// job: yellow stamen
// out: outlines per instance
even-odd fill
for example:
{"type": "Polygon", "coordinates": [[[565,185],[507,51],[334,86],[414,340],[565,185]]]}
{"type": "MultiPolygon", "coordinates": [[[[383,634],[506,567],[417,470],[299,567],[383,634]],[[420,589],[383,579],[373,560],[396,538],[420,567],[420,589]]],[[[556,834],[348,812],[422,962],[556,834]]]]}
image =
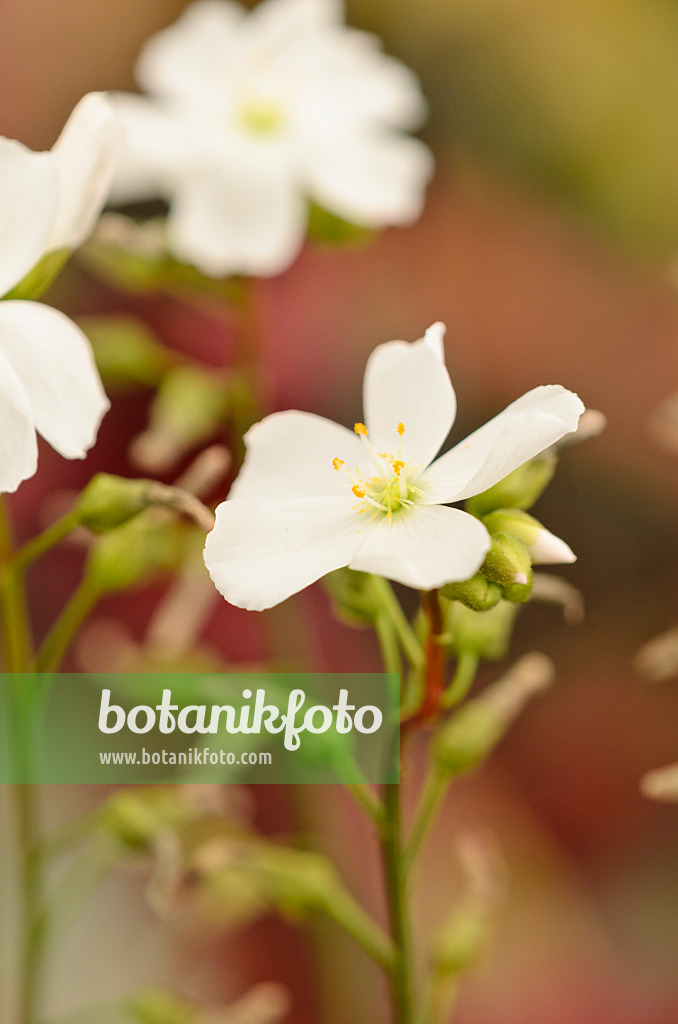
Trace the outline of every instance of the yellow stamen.
{"type": "Polygon", "coordinates": [[[366,426],[362,423],[358,422],[354,424],[354,432],[359,435],[367,437],[368,433],[366,426]]]}
{"type": "Polygon", "coordinates": [[[358,485],[354,485],[351,489],[354,495],[359,498],[365,498],[365,491],[361,489],[358,485]]]}
{"type": "Polygon", "coordinates": [[[402,436],[405,430],[405,425],[401,422],[400,421],[397,425],[397,431],[400,436],[402,436]]]}
{"type": "Polygon", "coordinates": [[[396,477],[399,477],[401,472],[404,468],[405,464],[402,460],[396,460],[392,463],[392,467],[396,477]]]}
{"type": "Polygon", "coordinates": [[[344,465],[344,460],[343,460],[335,456],[332,463],[333,467],[336,471],[340,471],[340,467],[344,465]]]}

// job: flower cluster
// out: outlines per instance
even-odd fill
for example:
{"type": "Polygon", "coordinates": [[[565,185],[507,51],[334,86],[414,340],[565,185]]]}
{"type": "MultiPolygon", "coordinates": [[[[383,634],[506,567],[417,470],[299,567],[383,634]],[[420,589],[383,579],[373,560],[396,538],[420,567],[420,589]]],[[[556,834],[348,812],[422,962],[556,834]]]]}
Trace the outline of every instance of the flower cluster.
{"type": "Polygon", "coordinates": [[[265,276],[279,273],[293,261],[305,237],[310,200],[353,224],[374,228],[412,222],[421,212],[424,188],[433,168],[431,154],[421,142],[405,134],[422,122],[426,108],[415,76],[399,62],[383,54],[375,37],[344,27],[341,0],[263,0],[250,12],[231,0],[195,0],[176,23],[148,40],[137,63],[137,80],[148,96],[118,94],[115,102],[126,127],[126,146],[114,187],[116,200],[127,201],[160,196],[170,202],[167,242],[174,255],[215,277],[235,273],[265,276]]]}

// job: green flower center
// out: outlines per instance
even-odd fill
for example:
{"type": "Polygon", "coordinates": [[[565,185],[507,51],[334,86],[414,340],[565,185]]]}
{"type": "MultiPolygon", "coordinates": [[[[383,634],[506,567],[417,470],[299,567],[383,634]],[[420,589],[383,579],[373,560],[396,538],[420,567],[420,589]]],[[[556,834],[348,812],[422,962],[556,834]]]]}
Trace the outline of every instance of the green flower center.
{"type": "MultiPolygon", "coordinates": [[[[358,470],[352,470],[344,465],[344,460],[337,458],[333,459],[333,469],[345,473],[351,485],[351,491],[359,501],[355,508],[360,514],[367,513],[374,515],[385,516],[390,520],[394,514],[410,508],[422,498],[422,491],[409,481],[418,471],[420,467],[414,467],[411,462],[389,452],[376,452],[368,439],[367,430],[364,424],[356,423],[354,430],[368,450],[378,472],[375,476],[365,479],[358,470]]],[[[401,437],[405,429],[403,424],[399,423],[397,429],[401,437]]]]}

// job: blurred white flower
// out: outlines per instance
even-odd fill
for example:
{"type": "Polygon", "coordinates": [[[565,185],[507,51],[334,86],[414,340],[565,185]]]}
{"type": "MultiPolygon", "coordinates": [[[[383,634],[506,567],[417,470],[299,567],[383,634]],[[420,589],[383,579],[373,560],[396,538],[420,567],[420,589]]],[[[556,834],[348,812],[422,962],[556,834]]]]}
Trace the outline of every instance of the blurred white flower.
{"type": "Polygon", "coordinates": [[[275,413],[253,427],[245,437],[248,450],[244,466],[227,499],[217,510],[215,527],[206,540],[205,563],[218,590],[231,603],[254,611],[273,606],[331,571],[344,566],[384,576],[414,588],[429,589],[470,578],[482,565],[491,540],[481,521],[459,509],[446,506],[482,492],[575,428],[584,407],[577,395],[557,385],[539,387],[525,394],[492,420],[433,462],[455,418],[456,399],[443,358],[444,325],[435,323],[415,344],[396,340],[379,346],[368,359],[364,384],[365,425],[356,424],[353,432],[315,415],[294,411],[275,413]]]}
{"type": "Polygon", "coordinates": [[[432,172],[432,156],[424,144],[404,133],[421,124],[426,109],[416,77],[403,64],[383,54],[377,38],[344,26],[342,0],[263,0],[250,12],[231,0],[195,0],[176,23],[148,40],[137,64],[137,80],[150,97],[122,94],[115,99],[128,131],[126,148],[113,193],[121,201],[161,196],[169,201],[168,246],[175,255],[215,277],[234,272],[264,276],[280,273],[293,261],[305,237],[309,199],[354,224],[375,228],[414,221],[422,209],[424,188],[432,172]]]}
{"type": "MultiPolygon", "coordinates": [[[[41,303],[10,298],[0,302],[0,492],[11,492],[35,472],[37,461],[36,430],[64,457],[81,459],[94,442],[102,418],[108,406],[87,339],[80,329],[62,313],[41,303]]],[[[99,94],[90,94],[78,104],[52,151],[37,154],[16,141],[0,138],[0,296],[10,294],[47,254],[79,245],[92,229],[110,184],[121,129],[109,101],[99,94]]]]}

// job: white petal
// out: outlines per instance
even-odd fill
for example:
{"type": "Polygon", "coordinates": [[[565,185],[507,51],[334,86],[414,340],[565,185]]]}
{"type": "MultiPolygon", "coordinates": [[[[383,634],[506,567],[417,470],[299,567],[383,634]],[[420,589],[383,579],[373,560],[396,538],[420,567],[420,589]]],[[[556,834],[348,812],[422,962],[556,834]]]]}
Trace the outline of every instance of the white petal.
{"type": "Polygon", "coordinates": [[[231,489],[230,499],[256,498],[275,501],[281,498],[329,496],[350,497],[351,484],[342,470],[359,468],[364,474],[366,468],[366,452],[356,435],[347,429],[321,417],[309,413],[294,411],[285,411],[270,415],[250,429],[245,436],[247,454],[244,465],[231,489]],[[344,464],[336,470],[333,462],[338,459],[344,464]]]}
{"type": "Polygon", "coordinates": [[[332,132],[308,142],[308,183],[310,192],[318,204],[354,223],[374,228],[398,224],[409,224],[418,218],[423,208],[425,187],[433,171],[433,161],[429,149],[419,140],[385,130],[367,129],[360,132],[332,132]]]}
{"type": "Polygon", "coordinates": [[[204,553],[205,563],[215,586],[230,604],[251,610],[262,610],[276,605],[335,569],[347,565],[355,554],[363,536],[361,519],[353,509],[354,499],[326,498],[277,499],[273,493],[269,500],[229,499],[217,508],[215,528],[208,536],[204,553]]]}
{"type": "Polygon", "coordinates": [[[59,453],[68,458],[81,458],[94,443],[100,422],[109,405],[100,381],[89,342],[81,330],[61,312],[36,302],[8,301],[0,303],[0,352],[13,368],[30,401],[35,428],[59,453]]]}
{"type": "Polygon", "coordinates": [[[206,274],[217,277],[235,273],[258,276],[271,276],[282,272],[293,262],[303,242],[306,222],[305,203],[287,174],[274,167],[255,162],[248,166],[223,166],[206,173],[192,176],[175,198],[168,222],[168,243],[171,250],[181,259],[193,264],[206,274]]]}
{"type": "Polygon", "coordinates": [[[528,546],[534,564],[568,564],[576,561],[576,556],[566,542],[556,536],[542,527],[538,532],[534,541],[528,546]]]}
{"type": "Polygon", "coordinates": [[[388,342],[377,347],[369,357],[365,373],[363,395],[366,422],[371,442],[377,451],[386,451],[395,454],[402,451],[404,457],[423,469],[430,463],[445,439],[454,420],[456,409],[456,398],[447,370],[432,340],[436,335],[411,343],[401,341],[388,342]],[[402,435],[398,432],[400,423],[404,428],[402,435]]]}
{"type": "Polygon", "coordinates": [[[510,405],[505,410],[436,461],[426,472],[419,482],[426,493],[426,500],[433,503],[456,501],[480,493],[496,483],[522,464],[539,454],[566,434],[575,430],[584,406],[578,396],[558,385],[549,385],[533,389],[510,405]]]}
{"type": "Polygon", "coordinates": [[[380,519],[364,541],[357,555],[350,563],[349,568],[384,576],[413,588],[427,590],[439,587],[448,582],[457,582],[471,578],[480,567],[490,546],[489,534],[479,520],[459,510],[440,506],[415,506],[406,513],[400,512],[394,515],[390,521],[385,517],[380,519]]]}
{"type": "Polygon", "coordinates": [[[100,93],[89,93],[77,104],[52,150],[60,172],[59,202],[50,245],[51,249],[76,248],[89,237],[108,197],[116,162],[121,150],[123,128],[107,95],[100,93]]]}
{"type": "Polygon", "coordinates": [[[0,296],[4,295],[19,282],[36,264],[47,250],[57,208],[59,181],[58,169],[52,154],[34,153],[16,141],[0,138],[0,268],[0,296]]]}
{"type": "Polygon", "coordinates": [[[9,363],[0,355],[0,493],[13,493],[22,481],[29,478],[35,473],[37,465],[37,446],[33,413],[28,398],[21,382],[9,363]]]}
{"type": "Polygon", "coordinates": [[[218,86],[219,77],[228,67],[229,59],[238,40],[238,29],[246,14],[244,7],[229,0],[198,0],[188,6],[176,22],[153,36],[147,41],[139,57],[136,68],[136,78],[142,88],[152,94],[181,99],[194,94],[197,98],[208,88],[218,86]]]}
{"type": "Polygon", "coordinates": [[[255,7],[248,18],[248,27],[256,37],[261,46],[275,51],[287,44],[294,44],[308,34],[340,24],[344,17],[344,5],[342,0],[262,0],[255,7]]]}
{"type": "Polygon", "coordinates": [[[185,119],[163,109],[160,104],[137,95],[117,93],[112,95],[111,100],[123,126],[123,136],[120,157],[116,167],[111,192],[112,200],[119,203],[158,197],[171,199],[176,186],[176,180],[191,170],[196,161],[195,152],[196,148],[194,135],[185,119]]]}

